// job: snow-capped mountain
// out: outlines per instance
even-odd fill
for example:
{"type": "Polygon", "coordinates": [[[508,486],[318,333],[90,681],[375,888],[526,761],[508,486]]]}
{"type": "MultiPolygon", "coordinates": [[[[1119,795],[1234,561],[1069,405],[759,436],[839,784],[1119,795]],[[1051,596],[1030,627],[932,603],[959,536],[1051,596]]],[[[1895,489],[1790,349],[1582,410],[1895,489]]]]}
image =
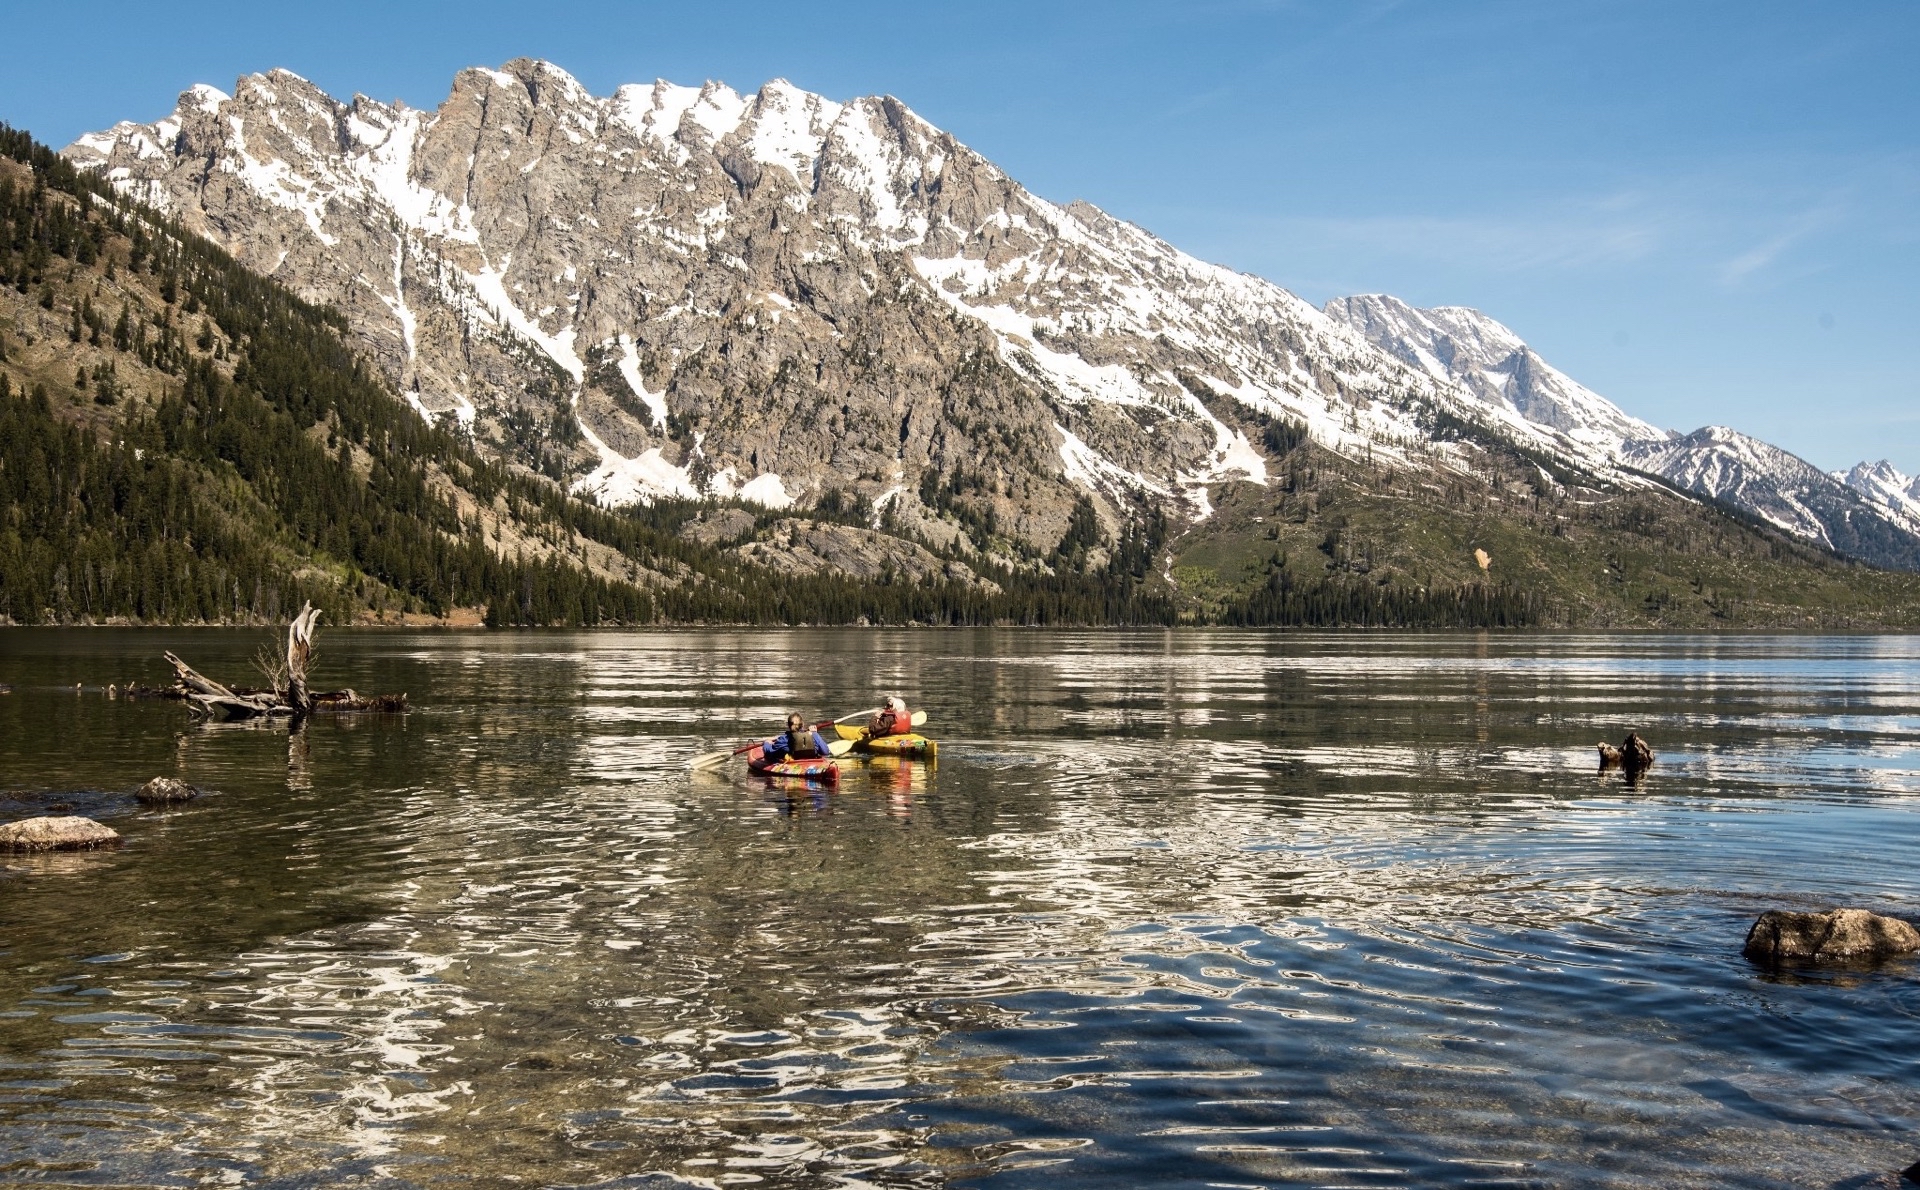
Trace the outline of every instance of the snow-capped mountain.
{"type": "Polygon", "coordinates": [[[1834,477],[1869,499],[1920,524],[1920,478],[1908,477],[1884,459],[1874,463],[1862,462],[1847,471],[1833,473],[1834,477]]]}
{"type": "Polygon", "coordinates": [[[1672,435],[1630,415],[1548,365],[1509,329],[1468,309],[1416,310],[1390,297],[1339,298],[1322,311],[1268,281],[1200,261],[1086,203],[1050,204],[889,96],[836,102],[776,80],[745,96],[719,83],[630,85],[597,97],[556,66],[526,59],[461,72],[436,111],[333,97],[285,70],[240,78],[232,94],[197,85],[166,119],[83,136],[65,154],[229,248],[241,262],[343,311],[363,347],[425,417],[454,419],[482,441],[608,503],[734,495],[772,507],[853,504],[900,519],[934,542],[1000,535],[1044,549],[1061,539],[1077,499],[1088,497],[1109,531],[1145,503],[1191,519],[1209,516],[1213,486],[1267,479],[1260,432],[1275,420],[1301,423],[1322,447],[1391,467],[1473,469],[1476,451],[1434,428],[1443,414],[1609,481],[1635,485],[1643,468],[1841,549],[1858,537],[1831,517],[1910,522],[1821,475],[1853,503],[1799,494],[1797,469],[1770,490],[1757,463],[1719,462],[1724,442],[1672,435]]]}
{"type": "Polygon", "coordinates": [[[1920,503],[1913,500],[1913,482],[1883,463],[1877,470],[1864,464],[1838,478],[1775,446],[1724,427],[1711,426],[1680,436],[1634,417],[1548,364],[1510,329],[1475,310],[1456,307],[1417,309],[1387,295],[1335,298],[1324,307],[1329,315],[1363,333],[1369,341],[1438,379],[1456,381],[1490,405],[1504,406],[1562,436],[1570,453],[1601,457],[1664,479],[1676,487],[1730,505],[1790,533],[1867,562],[1910,569],[1920,567],[1920,503]]]}
{"type": "Polygon", "coordinates": [[[1617,455],[1623,444],[1631,440],[1668,438],[1670,433],[1629,414],[1545,362],[1509,328],[1475,310],[1459,307],[1417,309],[1389,295],[1363,295],[1331,299],[1323,309],[1329,316],[1361,333],[1372,343],[1438,380],[1457,382],[1490,407],[1506,409],[1533,424],[1563,436],[1569,451],[1603,459],[1617,455]]]}
{"type": "Polygon", "coordinates": [[[1681,488],[1717,499],[1758,517],[1786,531],[1820,543],[1844,555],[1900,569],[1920,569],[1920,521],[1901,511],[1865,498],[1853,488],[1785,450],[1726,427],[1710,426],[1669,440],[1628,443],[1622,462],[1661,476],[1681,488]]]}
{"type": "Polygon", "coordinates": [[[890,97],[837,103],[776,81],[744,97],[720,84],[627,86],[598,98],[554,65],[522,60],[462,73],[434,113],[357,98],[343,104],[287,71],[242,78],[231,95],[196,86],[168,118],[81,137],[66,153],[229,247],[241,260],[343,310],[367,348],[425,415],[457,417],[484,441],[567,468],[576,488],[618,503],[662,495],[737,494],[771,505],[814,502],[833,489],[910,517],[945,498],[985,501],[1002,531],[1040,543],[1058,538],[1076,493],[1092,493],[1110,525],[1141,498],[1205,516],[1210,483],[1264,479],[1265,462],[1247,434],[1271,418],[1301,421],[1324,446],[1389,463],[1462,465],[1463,456],[1421,429],[1436,408],[1488,422],[1547,451],[1567,449],[1565,435],[1395,358],[1278,286],[1195,259],[1085,203],[1049,204],[890,97]]]}

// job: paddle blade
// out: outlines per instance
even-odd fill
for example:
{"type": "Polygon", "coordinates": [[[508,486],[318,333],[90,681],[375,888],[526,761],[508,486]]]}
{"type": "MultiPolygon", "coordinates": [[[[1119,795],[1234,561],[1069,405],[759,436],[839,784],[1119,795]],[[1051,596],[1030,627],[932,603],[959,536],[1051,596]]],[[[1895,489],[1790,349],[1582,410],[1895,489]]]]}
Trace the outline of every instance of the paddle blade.
{"type": "Polygon", "coordinates": [[[688,761],[687,766],[690,770],[704,770],[718,767],[728,759],[731,754],[728,750],[722,750],[699,755],[688,761]]]}
{"type": "Polygon", "coordinates": [[[925,724],[928,718],[927,713],[923,710],[913,711],[910,720],[912,726],[919,727],[925,724]]]}
{"type": "Polygon", "coordinates": [[[828,753],[835,757],[845,756],[853,750],[855,741],[844,739],[837,739],[828,743],[828,753]]]}

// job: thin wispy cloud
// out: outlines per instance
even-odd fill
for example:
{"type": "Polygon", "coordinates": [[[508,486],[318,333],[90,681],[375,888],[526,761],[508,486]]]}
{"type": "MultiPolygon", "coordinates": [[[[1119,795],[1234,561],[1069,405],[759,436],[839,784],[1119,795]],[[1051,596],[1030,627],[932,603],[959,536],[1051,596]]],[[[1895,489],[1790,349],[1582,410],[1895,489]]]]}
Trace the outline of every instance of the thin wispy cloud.
{"type": "Polygon", "coordinates": [[[1271,227],[1276,236],[1297,242],[1346,248],[1372,256],[1395,256],[1509,272],[1586,268],[1642,261],[1660,251],[1676,230],[1676,220],[1656,213],[1636,218],[1595,218],[1572,215],[1538,215],[1522,213],[1457,217],[1407,216],[1311,217],[1279,220],[1271,227]]]}

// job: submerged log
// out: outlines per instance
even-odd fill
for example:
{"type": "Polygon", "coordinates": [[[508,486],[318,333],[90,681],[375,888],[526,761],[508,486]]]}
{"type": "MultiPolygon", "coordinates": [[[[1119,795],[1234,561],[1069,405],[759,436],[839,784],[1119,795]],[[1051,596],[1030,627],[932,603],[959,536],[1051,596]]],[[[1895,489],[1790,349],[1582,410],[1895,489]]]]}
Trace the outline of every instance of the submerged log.
{"type": "Polygon", "coordinates": [[[407,694],[363,696],[352,690],[343,690],[312,695],[313,710],[339,713],[354,712],[398,713],[408,709],[407,694]]]}
{"type": "Polygon", "coordinates": [[[277,712],[278,700],[272,696],[259,694],[243,695],[200,674],[184,661],[168,650],[163,656],[175,669],[177,690],[203,714],[210,715],[219,710],[234,718],[248,718],[277,712]]]}

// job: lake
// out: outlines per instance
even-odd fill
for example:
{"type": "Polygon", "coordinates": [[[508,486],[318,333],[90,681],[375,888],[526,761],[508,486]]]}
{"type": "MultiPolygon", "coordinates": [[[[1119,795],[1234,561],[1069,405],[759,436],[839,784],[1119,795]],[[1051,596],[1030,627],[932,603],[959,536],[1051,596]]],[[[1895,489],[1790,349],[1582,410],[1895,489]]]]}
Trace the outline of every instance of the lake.
{"type": "Polygon", "coordinates": [[[6,629],[0,648],[0,819],[69,804],[126,836],[113,852],[0,857],[0,1183],[100,1186],[1405,1186],[1879,1186],[1920,1156],[1920,962],[1860,971],[1768,973],[1739,955],[1760,910],[1848,905],[1920,915],[1920,639],[1896,637],[794,630],[609,633],[321,631],[315,686],[411,694],[411,714],[280,725],[193,725],[180,703],[104,697],[106,683],[164,682],[169,648],[210,676],[245,683],[268,631],[6,629]],[[823,717],[870,707],[894,691],[930,713],[938,765],[845,762],[838,791],[771,789],[739,769],[689,774],[691,755],[775,730],[788,708],[823,717]],[[1594,742],[1641,730],[1661,759],[1638,784],[1595,770],[1594,742]],[[130,792],[156,774],[183,776],[208,792],[179,810],[141,808],[130,792]]]}

